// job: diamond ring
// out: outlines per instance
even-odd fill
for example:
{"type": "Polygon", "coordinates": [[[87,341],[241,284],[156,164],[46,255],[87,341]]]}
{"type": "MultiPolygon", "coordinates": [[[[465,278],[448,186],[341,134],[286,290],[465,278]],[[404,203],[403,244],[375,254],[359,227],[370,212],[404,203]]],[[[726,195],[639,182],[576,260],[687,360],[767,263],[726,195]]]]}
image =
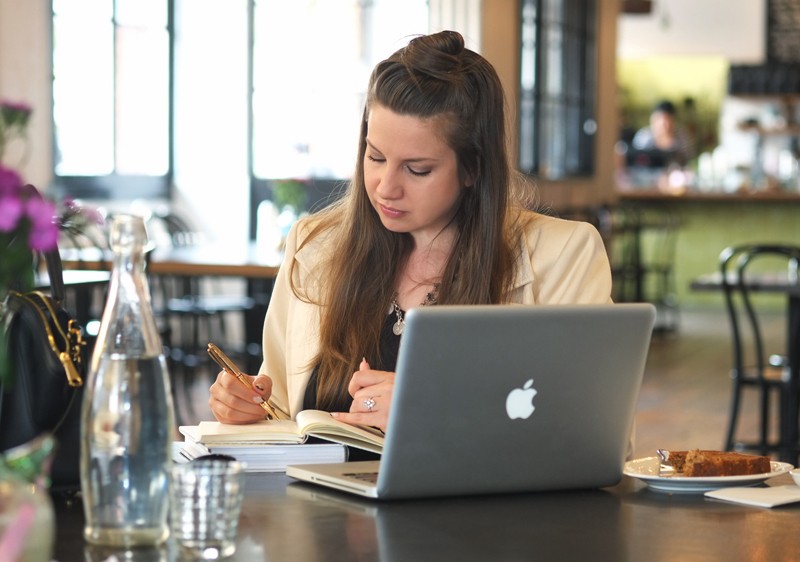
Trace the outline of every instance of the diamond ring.
{"type": "Polygon", "coordinates": [[[363,405],[368,408],[368,412],[372,412],[372,408],[374,407],[376,403],[374,399],[370,397],[371,398],[368,398],[363,401],[363,405]]]}

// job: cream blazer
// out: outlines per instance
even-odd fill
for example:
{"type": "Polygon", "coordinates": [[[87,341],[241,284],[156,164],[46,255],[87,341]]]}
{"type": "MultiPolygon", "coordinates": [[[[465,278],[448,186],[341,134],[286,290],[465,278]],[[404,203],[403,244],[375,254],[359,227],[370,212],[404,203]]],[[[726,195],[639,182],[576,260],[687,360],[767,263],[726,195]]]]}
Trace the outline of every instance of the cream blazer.
{"type": "MultiPolygon", "coordinates": [[[[277,276],[265,321],[263,335],[264,361],[258,373],[268,375],[273,383],[271,403],[284,417],[293,419],[301,409],[306,387],[313,369],[311,362],[319,351],[320,307],[297,298],[291,288],[289,281],[292,260],[297,260],[293,273],[295,287],[315,300],[318,272],[315,267],[319,257],[327,252],[325,235],[320,236],[297,252],[298,243],[308,235],[315,220],[313,216],[299,220],[292,228],[286,242],[285,259],[277,276]]],[[[602,304],[611,302],[611,276],[609,263],[603,242],[597,230],[587,223],[568,221],[531,213],[532,219],[520,243],[516,278],[510,300],[511,304],[602,304]]]]}

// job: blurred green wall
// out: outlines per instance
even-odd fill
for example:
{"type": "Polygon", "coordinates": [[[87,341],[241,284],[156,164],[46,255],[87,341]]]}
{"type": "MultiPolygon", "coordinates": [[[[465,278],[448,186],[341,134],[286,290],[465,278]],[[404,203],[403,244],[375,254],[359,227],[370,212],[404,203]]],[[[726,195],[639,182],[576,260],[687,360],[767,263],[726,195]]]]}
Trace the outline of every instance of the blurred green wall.
{"type": "MultiPolygon", "coordinates": [[[[636,202],[636,206],[642,210],[645,216],[654,220],[668,212],[677,215],[680,223],[677,233],[674,264],[675,290],[680,307],[722,307],[722,293],[692,291],[689,284],[699,276],[717,271],[719,254],[728,246],[750,243],[766,242],[790,244],[800,246],[800,199],[795,201],[776,202],[754,201],[721,202],[709,201],[684,201],[636,202]]],[[[646,262],[654,252],[653,245],[658,242],[656,234],[644,232],[643,237],[643,250],[646,262]]],[[[784,297],[761,299],[764,303],[784,303],[784,297]]],[[[648,285],[651,295],[654,288],[651,281],[648,285]]]]}

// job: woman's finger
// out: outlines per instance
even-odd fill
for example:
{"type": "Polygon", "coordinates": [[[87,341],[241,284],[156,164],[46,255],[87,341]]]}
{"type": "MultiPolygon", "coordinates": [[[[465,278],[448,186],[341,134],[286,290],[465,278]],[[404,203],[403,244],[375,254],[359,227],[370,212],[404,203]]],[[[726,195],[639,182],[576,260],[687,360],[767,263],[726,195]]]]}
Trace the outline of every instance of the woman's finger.
{"type": "Polygon", "coordinates": [[[362,358],[362,361],[359,366],[359,371],[357,371],[352,378],[348,386],[348,391],[352,396],[360,387],[361,389],[361,384],[359,380],[356,380],[355,376],[359,373],[365,372],[370,370],[371,368],[369,364],[365,358],[362,358]]]}
{"type": "Polygon", "coordinates": [[[362,401],[369,398],[390,397],[393,390],[393,384],[385,381],[384,383],[373,385],[360,389],[353,397],[354,402],[362,401]]]}
{"type": "Polygon", "coordinates": [[[361,370],[354,373],[348,386],[348,392],[352,397],[365,388],[381,384],[393,384],[395,374],[391,372],[370,370],[361,370]]]}
{"type": "Polygon", "coordinates": [[[252,383],[255,390],[266,400],[271,396],[272,380],[266,375],[263,374],[256,376],[252,383]]]}
{"type": "Polygon", "coordinates": [[[354,425],[361,425],[380,428],[379,429],[385,433],[388,420],[388,412],[362,413],[355,413],[335,412],[330,414],[331,416],[342,422],[354,425]]]}
{"type": "MultiPolygon", "coordinates": [[[[264,418],[264,410],[260,405],[265,399],[255,391],[242,384],[235,376],[230,373],[223,371],[218,374],[216,382],[211,386],[210,391],[209,405],[218,421],[225,423],[248,423],[264,418]]],[[[268,384],[262,381],[262,386],[268,386],[271,391],[271,382],[268,384]]]]}
{"type": "Polygon", "coordinates": [[[365,394],[362,396],[354,399],[351,405],[350,410],[351,413],[365,412],[369,413],[376,412],[382,409],[383,405],[385,410],[386,401],[377,394],[373,396],[365,394]]]}

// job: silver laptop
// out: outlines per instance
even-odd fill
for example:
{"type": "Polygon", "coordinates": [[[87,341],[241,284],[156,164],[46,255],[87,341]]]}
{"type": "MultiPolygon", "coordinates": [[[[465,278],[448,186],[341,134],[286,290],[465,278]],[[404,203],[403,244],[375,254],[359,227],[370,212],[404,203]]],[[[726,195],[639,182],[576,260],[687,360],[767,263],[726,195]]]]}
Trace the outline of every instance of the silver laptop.
{"type": "Polygon", "coordinates": [[[387,499],[606,487],[620,482],[627,452],[656,310],[649,303],[569,306],[451,306],[421,307],[409,310],[399,352],[393,402],[381,461],[289,466],[286,474],[294,478],[373,498],[387,499]]]}

